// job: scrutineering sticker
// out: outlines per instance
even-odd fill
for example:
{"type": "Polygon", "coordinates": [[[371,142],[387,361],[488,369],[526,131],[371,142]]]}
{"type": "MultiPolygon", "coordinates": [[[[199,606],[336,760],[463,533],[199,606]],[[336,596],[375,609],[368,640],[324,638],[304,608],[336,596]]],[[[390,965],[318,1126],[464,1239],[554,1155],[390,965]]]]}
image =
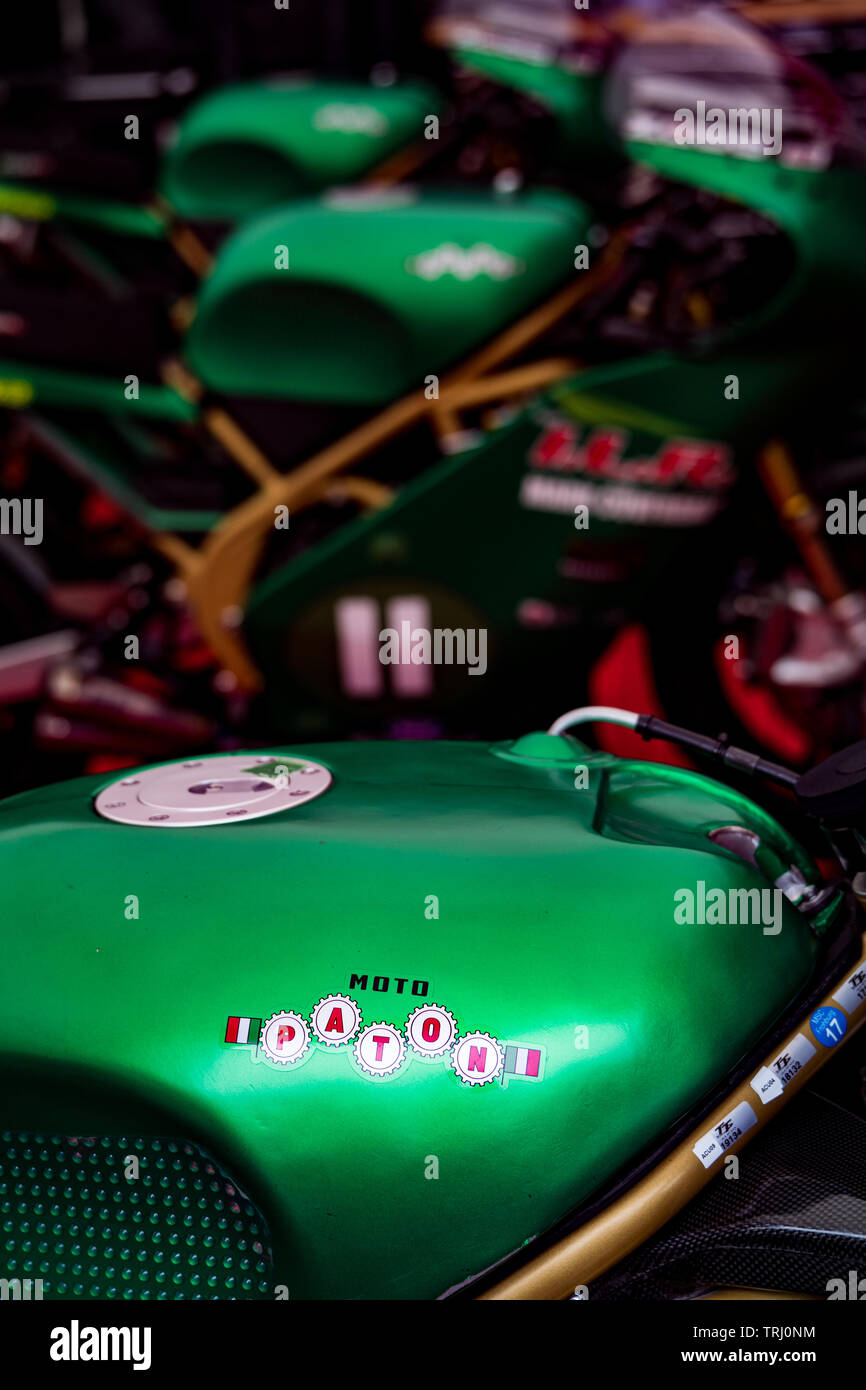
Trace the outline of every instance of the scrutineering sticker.
{"type": "Polygon", "coordinates": [[[525,1041],[501,1040],[483,1031],[467,1031],[461,1034],[455,1014],[439,1003],[423,1003],[412,1010],[404,1022],[383,1021],[365,1024],[360,1004],[350,995],[333,993],[322,996],[307,1016],[289,1009],[272,1013],[262,1025],[262,1018],[245,1015],[229,1015],[224,1036],[226,1044],[249,1046],[253,1062],[265,1061],[289,1075],[298,1063],[316,1053],[347,1053],[359,1074],[375,1079],[388,1079],[401,1072],[409,1061],[443,1065],[463,1086],[474,1089],[499,1081],[504,1088],[514,1081],[538,1082],[543,1079],[547,1049],[525,1041]]]}
{"type": "Polygon", "coordinates": [[[770,1064],[770,1070],[777,1076],[779,1081],[784,1088],[811,1058],[816,1054],[816,1050],[812,1043],[802,1033],[798,1033],[791,1042],[770,1064]]]}
{"type": "Polygon", "coordinates": [[[763,1104],[767,1104],[781,1096],[785,1088],[804,1066],[816,1053],[816,1049],[802,1033],[798,1033],[781,1053],[776,1056],[767,1066],[761,1068],[750,1082],[763,1104]]]}
{"type": "Polygon", "coordinates": [[[847,1020],[845,1014],[839,1009],[824,1005],[815,1010],[810,1018],[810,1026],[816,1039],[825,1046],[829,1048],[835,1047],[845,1034],[847,1030],[847,1020]]]}
{"type": "Polygon", "coordinates": [[[833,996],[834,1001],[848,1014],[853,1013],[866,999],[866,966],[859,966],[843,985],[833,996]]]}
{"type": "Polygon", "coordinates": [[[741,1102],[715,1126],[699,1139],[693,1146],[693,1152],[705,1168],[709,1168],[714,1163],[741,1138],[744,1133],[757,1123],[757,1117],[749,1102],[741,1102]]]}

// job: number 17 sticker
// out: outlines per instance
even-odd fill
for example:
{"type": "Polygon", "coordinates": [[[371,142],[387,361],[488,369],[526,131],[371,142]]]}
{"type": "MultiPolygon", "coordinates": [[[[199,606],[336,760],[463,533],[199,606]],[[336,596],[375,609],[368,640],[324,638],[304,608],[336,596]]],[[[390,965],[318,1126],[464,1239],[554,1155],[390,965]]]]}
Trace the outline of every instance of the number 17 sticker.
{"type": "Polygon", "coordinates": [[[810,1024],[813,1033],[817,1040],[827,1047],[834,1047],[844,1036],[847,1030],[847,1020],[842,1010],[829,1006],[821,1006],[811,1015],[810,1024]]]}

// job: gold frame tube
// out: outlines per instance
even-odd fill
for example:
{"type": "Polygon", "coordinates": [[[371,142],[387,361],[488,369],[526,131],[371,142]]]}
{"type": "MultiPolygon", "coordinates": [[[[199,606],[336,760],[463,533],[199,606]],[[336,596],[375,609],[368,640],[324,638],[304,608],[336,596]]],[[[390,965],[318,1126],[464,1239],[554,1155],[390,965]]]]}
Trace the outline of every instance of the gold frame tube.
{"type": "MultiPolygon", "coordinates": [[[[763,1062],[765,1066],[791,1044],[798,1033],[803,1031],[816,1048],[815,1053],[785,1087],[781,1097],[765,1105],[759,1103],[748,1077],[708,1114],[676,1148],[631,1189],[577,1229],[479,1296],[482,1301],[517,1300],[560,1300],[568,1298],[579,1285],[590,1286],[595,1279],[618,1264],[684,1208],[716,1175],[720,1167],[703,1168],[692,1147],[744,1100],[751,1104],[757,1120],[725,1154],[738,1154],[811,1079],[839,1048],[826,1048],[808,1029],[813,1008],[763,1062]]],[[[844,1043],[866,1022],[866,1000],[849,1015],[844,1043]]],[[[833,995],[858,967],[855,963],[836,981],[821,1003],[836,1007],[833,995]]],[[[862,938],[859,966],[866,965],[866,936],[862,938]]]]}

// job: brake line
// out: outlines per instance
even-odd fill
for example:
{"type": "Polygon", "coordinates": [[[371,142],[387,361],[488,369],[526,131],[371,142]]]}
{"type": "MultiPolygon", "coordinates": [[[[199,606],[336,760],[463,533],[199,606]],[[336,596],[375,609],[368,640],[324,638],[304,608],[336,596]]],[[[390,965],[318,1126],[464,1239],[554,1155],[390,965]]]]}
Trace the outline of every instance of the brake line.
{"type": "Polygon", "coordinates": [[[674,743],[722,763],[738,772],[761,777],[788,787],[795,787],[799,779],[799,773],[782,765],[767,760],[729,743],[725,735],[715,739],[669,723],[654,716],[607,706],[584,706],[566,712],[549,727],[548,734],[559,735],[578,725],[593,722],[605,722],[632,729],[645,740],[660,739],[674,743]]]}

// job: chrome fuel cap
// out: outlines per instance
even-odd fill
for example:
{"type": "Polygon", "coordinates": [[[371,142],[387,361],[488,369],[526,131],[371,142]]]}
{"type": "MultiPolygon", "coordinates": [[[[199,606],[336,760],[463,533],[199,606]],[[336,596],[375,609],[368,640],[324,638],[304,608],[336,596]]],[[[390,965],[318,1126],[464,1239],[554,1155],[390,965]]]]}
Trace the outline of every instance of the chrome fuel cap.
{"type": "Polygon", "coordinates": [[[287,755],[234,754],[177,762],[130,774],[102,790],[95,799],[95,809],[100,816],[119,823],[160,827],[211,826],[275,814],[299,806],[325,792],[333,780],[329,771],[320,764],[287,755]]]}

